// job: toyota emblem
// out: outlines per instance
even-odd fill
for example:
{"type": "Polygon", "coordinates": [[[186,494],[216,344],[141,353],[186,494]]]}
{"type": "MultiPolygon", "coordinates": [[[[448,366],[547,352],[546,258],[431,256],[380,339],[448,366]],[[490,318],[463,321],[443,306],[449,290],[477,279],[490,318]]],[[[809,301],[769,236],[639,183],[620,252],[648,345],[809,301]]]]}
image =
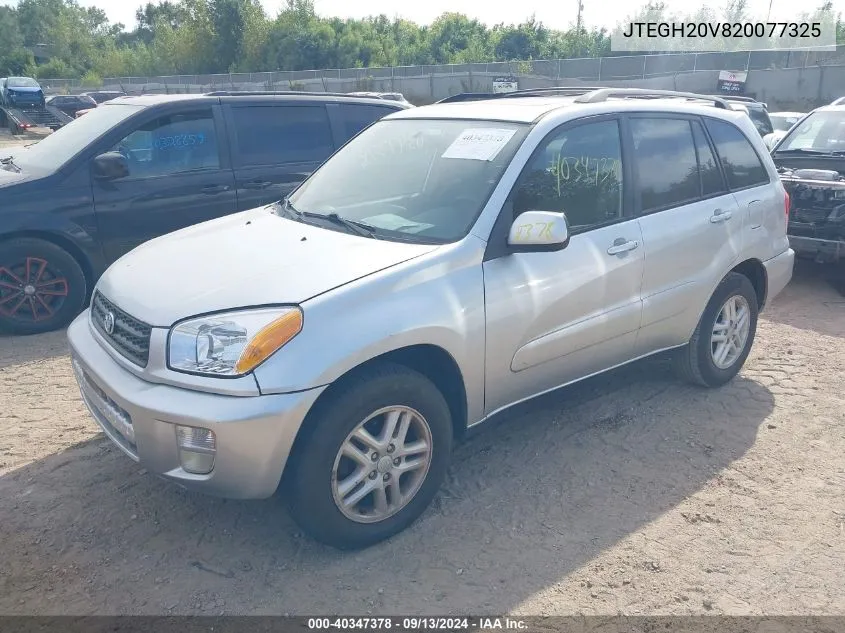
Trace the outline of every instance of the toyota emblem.
{"type": "Polygon", "coordinates": [[[107,312],[104,318],[103,327],[107,334],[111,335],[114,331],[115,321],[115,317],[113,312],[107,312]]]}

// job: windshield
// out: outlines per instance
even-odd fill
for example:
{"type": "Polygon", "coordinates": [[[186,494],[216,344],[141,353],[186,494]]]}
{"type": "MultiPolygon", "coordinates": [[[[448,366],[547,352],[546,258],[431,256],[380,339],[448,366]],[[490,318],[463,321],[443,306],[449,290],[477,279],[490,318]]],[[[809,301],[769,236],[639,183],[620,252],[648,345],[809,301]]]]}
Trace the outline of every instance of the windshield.
{"type": "Polygon", "coordinates": [[[11,77],[7,79],[7,87],[17,87],[40,88],[39,84],[33,79],[24,77],[11,77]]]}
{"type": "Polygon", "coordinates": [[[528,131],[528,125],[483,121],[455,120],[389,119],[375,123],[349,142],[312,175],[289,199],[298,212],[323,214],[336,213],[343,218],[363,223],[374,229],[379,237],[440,243],[456,241],[467,234],[528,131]]]}
{"type": "Polygon", "coordinates": [[[800,120],[801,116],[799,115],[786,115],[770,114],[770,120],[775,131],[787,131],[796,123],[800,120]]]}
{"type": "Polygon", "coordinates": [[[827,152],[841,151],[845,150],[845,110],[833,110],[829,111],[818,111],[811,114],[798,126],[794,127],[784,138],[777,149],[778,153],[790,150],[811,150],[827,152]]]}
{"type": "Polygon", "coordinates": [[[16,155],[15,162],[22,166],[26,165],[50,171],[57,169],[105,133],[124,120],[141,110],[142,106],[122,105],[107,105],[93,109],[84,116],[73,120],[45,138],[16,155]]]}

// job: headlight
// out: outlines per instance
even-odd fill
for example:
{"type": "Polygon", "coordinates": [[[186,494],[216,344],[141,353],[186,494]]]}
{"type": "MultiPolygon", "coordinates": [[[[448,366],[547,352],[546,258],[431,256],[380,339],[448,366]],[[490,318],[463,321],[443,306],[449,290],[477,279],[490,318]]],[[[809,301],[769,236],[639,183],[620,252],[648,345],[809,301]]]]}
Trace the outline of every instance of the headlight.
{"type": "Polygon", "coordinates": [[[297,307],[279,307],[236,311],[190,319],[177,324],[171,329],[168,347],[168,364],[173,370],[212,376],[239,376],[247,373],[256,367],[297,335],[302,330],[303,318],[302,311],[297,307]]]}

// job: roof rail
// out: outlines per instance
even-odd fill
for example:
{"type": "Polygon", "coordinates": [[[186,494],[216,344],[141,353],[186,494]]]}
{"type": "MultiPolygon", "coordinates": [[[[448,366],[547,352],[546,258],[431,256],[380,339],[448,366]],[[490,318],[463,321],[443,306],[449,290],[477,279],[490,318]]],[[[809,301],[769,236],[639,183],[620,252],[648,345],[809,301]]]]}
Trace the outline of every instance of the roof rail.
{"type": "Polygon", "coordinates": [[[358,99],[369,98],[338,92],[306,91],[291,90],[283,91],[248,91],[226,90],[206,92],[203,96],[288,96],[295,95],[318,96],[346,97],[358,99]]]}
{"type": "Polygon", "coordinates": [[[525,89],[501,93],[459,93],[437,101],[437,103],[448,103],[481,100],[538,96],[571,95],[580,95],[585,93],[602,89],[602,87],[584,86],[551,86],[553,87],[525,89]]]}
{"type": "Polygon", "coordinates": [[[715,96],[684,92],[664,90],[657,90],[638,88],[602,88],[579,96],[575,98],[575,103],[594,103],[603,102],[612,97],[666,98],[682,98],[694,100],[699,100],[712,101],[716,107],[728,110],[732,109],[723,98],[715,96]]]}

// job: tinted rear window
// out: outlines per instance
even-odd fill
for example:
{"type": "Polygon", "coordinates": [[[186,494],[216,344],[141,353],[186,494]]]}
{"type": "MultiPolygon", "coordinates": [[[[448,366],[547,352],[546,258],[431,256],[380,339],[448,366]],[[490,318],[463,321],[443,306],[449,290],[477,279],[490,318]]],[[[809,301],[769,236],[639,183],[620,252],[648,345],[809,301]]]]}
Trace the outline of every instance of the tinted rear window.
{"type": "Polygon", "coordinates": [[[264,165],[305,162],[321,162],[335,150],[326,110],[323,105],[272,105],[268,106],[255,106],[233,107],[232,113],[239,154],[238,159],[241,166],[264,165]]]}
{"type": "Polygon", "coordinates": [[[711,119],[706,119],[706,126],[713,140],[727,178],[729,186],[733,189],[738,189],[763,184],[769,182],[769,177],[759,157],[750,142],[739,129],[728,123],[711,119]]]}

